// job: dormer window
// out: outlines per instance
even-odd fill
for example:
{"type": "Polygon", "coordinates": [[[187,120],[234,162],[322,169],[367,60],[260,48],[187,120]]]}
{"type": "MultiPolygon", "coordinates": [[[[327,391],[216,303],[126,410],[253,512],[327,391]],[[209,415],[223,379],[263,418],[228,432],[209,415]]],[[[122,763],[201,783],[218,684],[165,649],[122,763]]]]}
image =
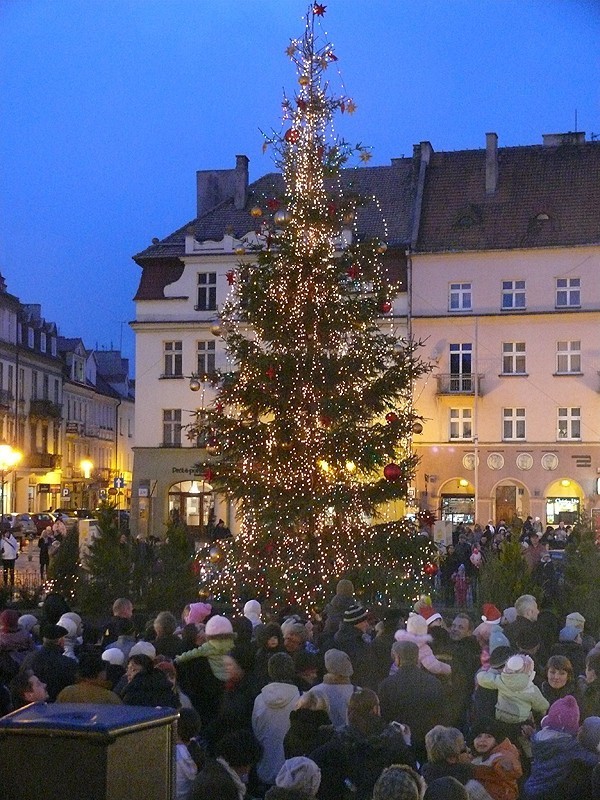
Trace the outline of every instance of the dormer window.
{"type": "Polygon", "coordinates": [[[40,334],[40,349],[42,353],[46,353],[47,347],[47,340],[46,333],[42,331],[40,334]]]}
{"type": "Polygon", "coordinates": [[[50,342],[51,355],[55,357],[56,357],[57,353],[57,342],[55,337],[51,337],[50,342]]]}
{"type": "Polygon", "coordinates": [[[28,341],[27,340],[28,347],[33,349],[35,345],[34,329],[32,327],[28,327],[27,331],[28,341]]]}

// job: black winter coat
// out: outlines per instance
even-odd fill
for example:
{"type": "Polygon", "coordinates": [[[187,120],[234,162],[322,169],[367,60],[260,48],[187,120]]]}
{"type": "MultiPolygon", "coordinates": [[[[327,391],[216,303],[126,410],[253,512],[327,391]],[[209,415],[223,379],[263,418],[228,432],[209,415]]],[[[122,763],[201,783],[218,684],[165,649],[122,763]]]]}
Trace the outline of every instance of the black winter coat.
{"type": "Polygon", "coordinates": [[[130,682],[126,684],[121,693],[121,698],[125,704],[140,706],[159,706],[177,708],[179,703],[170,683],[162,671],[154,669],[150,673],[141,672],[135,675],[130,682]]]}
{"type": "Polygon", "coordinates": [[[284,753],[286,759],[301,756],[308,756],[311,752],[331,739],[334,733],[330,718],[326,711],[318,711],[305,708],[300,708],[290,712],[290,727],[284,738],[284,753]]]}

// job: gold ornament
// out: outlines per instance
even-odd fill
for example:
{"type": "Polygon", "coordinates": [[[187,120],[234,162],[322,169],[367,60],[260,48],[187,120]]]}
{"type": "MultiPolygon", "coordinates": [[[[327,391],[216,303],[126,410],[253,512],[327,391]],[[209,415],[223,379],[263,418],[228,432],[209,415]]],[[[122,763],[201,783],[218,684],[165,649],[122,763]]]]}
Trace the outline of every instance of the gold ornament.
{"type": "Polygon", "coordinates": [[[220,325],[212,325],[210,329],[211,334],[215,336],[221,336],[222,334],[222,329],[220,325]]]}
{"type": "Polygon", "coordinates": [[[356,104],[353,100],[349,99],[346,103],[345,107],[348,114],[352,114],[356,112],[357,108],[356,104]]]}
{"type": "Polygon", "coordinates": [[[307,86],[310,82],[310,81],[309,77],[305,75],[301,75],[298,80],[298,81],[301,86],[307,86]]]}
{"type": "Polygon", "coordinates": [[[250,212],[251,216],[256,218],[261,217],[263,212],[261,208],[257,206],[254,206],[251,210],[250,212]]]}
{"type": "Polygon", "coordinates": [[[388,248],[386,243],[382,241],[378,244],[377,248],[377,252],[381,254],[385,253],[386,252],[388,248]]]}
{"type": "Polygon", "coordinates": [[[237,246],[234,251],[236,255],[240,256],[245,254],[246,252],[245,248],[241,246],[237,246]]]}
{"type": "Polygon", "coordinates": [[[218,563],[223,556],[223,552],[218,545],[213,545],[209,551],[209,558],[212,563],[218,563]]]}

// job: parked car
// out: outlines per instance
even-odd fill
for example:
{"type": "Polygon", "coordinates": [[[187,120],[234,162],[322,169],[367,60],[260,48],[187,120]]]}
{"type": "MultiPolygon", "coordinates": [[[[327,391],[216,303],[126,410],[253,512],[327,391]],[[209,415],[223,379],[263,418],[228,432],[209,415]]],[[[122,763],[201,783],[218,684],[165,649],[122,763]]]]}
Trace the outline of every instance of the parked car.
{"type": "Polygon", "coordinates": [[[30,514],[26,513],[21,513],[12,512],[3,514],[2,527],[9,526],[16,539],[20,541],[27,536],[37,534],[37,529],[30,514]]]}
{"type": "Polygon", "coordinates": [[[48,512],[37,512],[30,515],[36,527],[37,533],[40,534],[49,526],[52,526],[54,523],[56,518],[52,513],[48,512]]]}

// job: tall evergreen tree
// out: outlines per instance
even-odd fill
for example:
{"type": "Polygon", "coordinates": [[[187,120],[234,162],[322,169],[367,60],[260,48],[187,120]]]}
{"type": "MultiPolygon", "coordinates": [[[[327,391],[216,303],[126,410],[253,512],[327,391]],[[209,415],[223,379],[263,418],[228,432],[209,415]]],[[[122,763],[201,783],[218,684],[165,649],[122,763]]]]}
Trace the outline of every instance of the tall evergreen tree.
{"type": "MultiPolygon", "coordinates": [[[[234,596],[260,592],[306,604],[319,600],[339,575],[351,573],[374,540],[372,526],[387,502],[404,497],[416,464],[409,443],[415,418],[411,405],[411,383],[426,367],[415,358],[413,343],[398,340],[389,324],[381,326],[380,319],[391,311],[397,288],[387,282],[382,266],[386,243],[378,239],[344,236],[361,205],[361,198],[347,189],[341,170],[353,157],[367,163],[371,153],[362,145],[352,146],[334,136],[331,122],[337,113],[352,113],[357,106],[347,95],[333,96],[327,80],[328,68],[338,60],[332,45],[322,37],[318,23],[326,8],[316,3],[308,10],[303,38],[292,40],[286,52],[296,67],[298,87],[293,97],[285,98],[283,133],[265,137],[265,148],[272,147],[284,181],[284,196],[267,198],[266,207],[252,210],[263,226],[253,257],[243,257],[228,277],[232,289],[222,312],[222,334],[235,371],[217,376],[218,400],[189,434],[209,433],[211,449],[219,448],[219,462],[206,467],[205,478],[236,501],[242,520],[240,537],[226,550],[221,579],[234,596]]],[[[409,536],[398,527],[394,536],[409,536]]]]}

